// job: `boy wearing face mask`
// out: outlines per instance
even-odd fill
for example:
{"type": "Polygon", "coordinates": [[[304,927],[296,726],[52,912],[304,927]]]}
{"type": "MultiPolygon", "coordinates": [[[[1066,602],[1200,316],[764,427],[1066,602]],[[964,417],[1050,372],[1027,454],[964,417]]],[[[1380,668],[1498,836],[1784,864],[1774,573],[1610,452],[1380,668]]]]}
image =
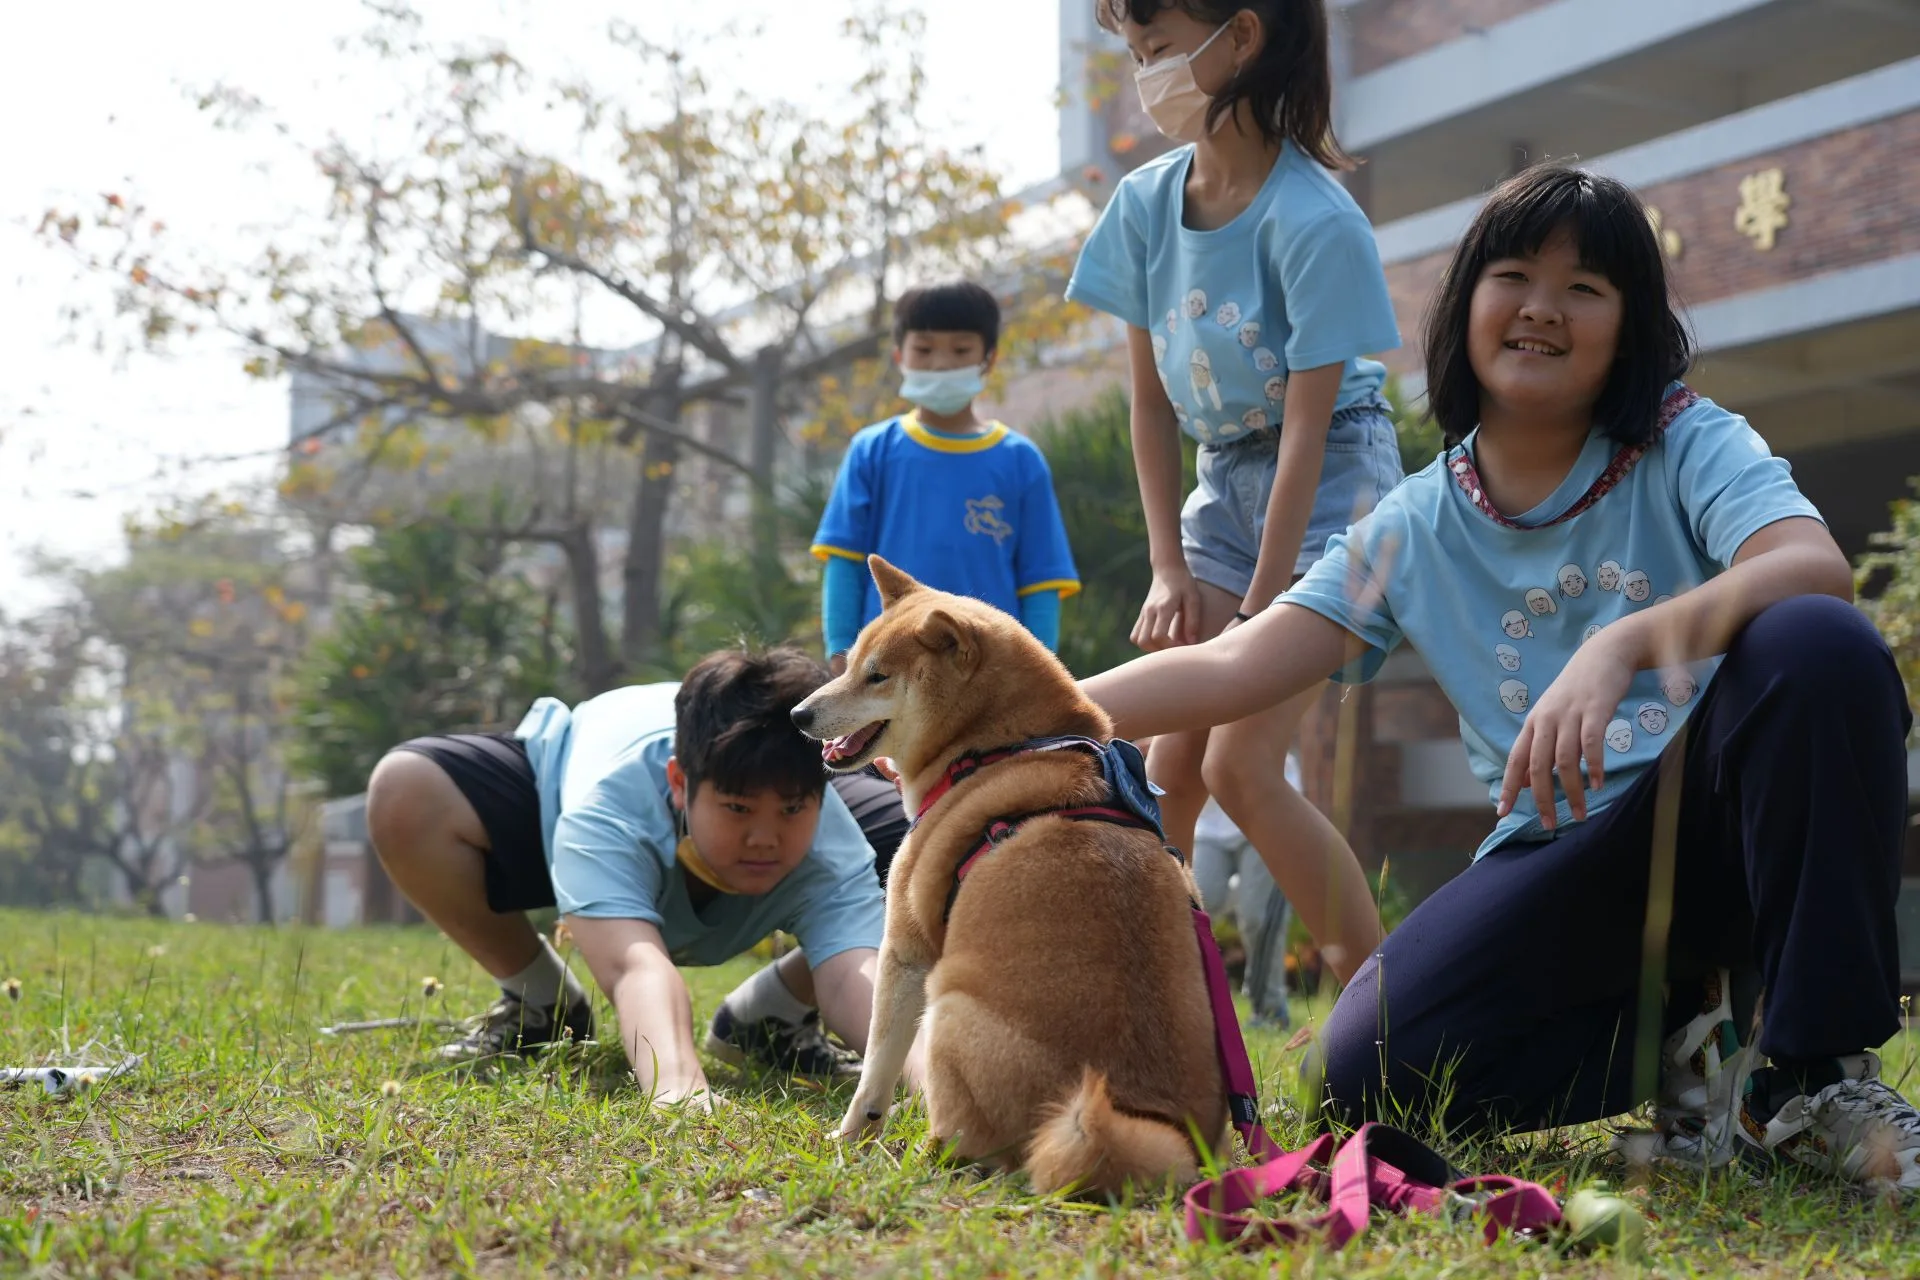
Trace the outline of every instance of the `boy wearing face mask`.
{"type": "Polygon", "coordinates": [[[861,628],[879,614],[880,602],[864,563],[875,552],[931,587],[984,600],[1019,618],[1048,647],[1057,648],[1061,601],[1081,589],[1046,463],[1035,444],[996,421],[981,421],[972,406],[994,364],[1000,321],[999,305],[989,290],[969,281],[954,281],[911,290],[897,302],[894,315],[894,359],[902,372],[902,395],[914,409],[863,430],[851,441],[811,550],[824,563],[822,617],[826,650],[836,675],[861,628]]]}

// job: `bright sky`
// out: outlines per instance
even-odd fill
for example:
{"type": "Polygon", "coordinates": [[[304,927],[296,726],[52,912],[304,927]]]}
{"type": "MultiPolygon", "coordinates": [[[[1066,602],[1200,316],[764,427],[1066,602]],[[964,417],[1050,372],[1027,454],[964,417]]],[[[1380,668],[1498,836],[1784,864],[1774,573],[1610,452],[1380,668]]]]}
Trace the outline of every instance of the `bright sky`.
{"type": "MultiPolygon", "coordinates": [[[[61,319],[63,307],[107,298],[102,283],[84,279],[70,258],[41,246],[32,231],[48,206],[91,211],[104,191],[134,192],[179,235],[212,253],[260,228],[282,225],[317,197],[310,164],[286,144],[214,131],[186,91],[221,81],[247,89],[282,111],[306,140],[367,130],[385,87],[335,51],[334,40],[367,26],[358,0],[319,0],[263,8],[256,0],[178,0],[173,4],[14,5],[0,53],[0,147],[0,374],[0,613],[19,615],[50,598],[28,575],[26,558],[35,546],[85,560],[117,556],[123,519],[167,492],[215,487],[258,463],[208,467],[198,460],[270,449],[286,437],[285,386],[246,379],[233,347],[205,340],[172,357],[117,359],[61,319]]],[[[684,14],[688,36],[703,37],[739,23],[742,34],[707,44],[706,68],[746,92],[815,102],[842,91],[833,75],[847,60],[836,28],[849,0],[705,0],[694,6],[588,0],[459,0],[420,0],[430,35],[503,37],[520,57],[544,69],[585,71],[604,87],[632,64],[606,45],[607,21],[665,8],[684,14]]],[[[928,121],[955,145],[982,144],[1013,187],[1052,175],[1057,165],[1058,30],[1055,6],[1042,0],[927,1],[928,121]]]]}

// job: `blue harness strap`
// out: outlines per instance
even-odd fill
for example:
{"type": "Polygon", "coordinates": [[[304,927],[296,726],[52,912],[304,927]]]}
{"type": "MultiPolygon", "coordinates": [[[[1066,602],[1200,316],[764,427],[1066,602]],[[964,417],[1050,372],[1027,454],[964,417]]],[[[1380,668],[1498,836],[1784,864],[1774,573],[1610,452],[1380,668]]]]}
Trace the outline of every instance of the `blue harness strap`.
{"type": "Polygon", "coordinates": [[[977,861],[1011,837],[1029,821],[1050,815],[1073,821],[1098,821],[1152,832],[1170,854],[1184,865],[1184,854],[1167,844],[1157,797],[1160,791],[1147,778],[1144,757],[1133,743],[1120,739],[1104,744],[1082,735],[1035,740],[992,752],[964,757],[948,769],[946,787],[965,779],[980,768],[1025,755],[1065,749],[1087,751],[1099,759],[1110,803],[1090,806],[1068,806],[997,818],[987,824],[981,841],[956,868],[943,911],[943,922],[949,918],[962,881],[977,861]]]}

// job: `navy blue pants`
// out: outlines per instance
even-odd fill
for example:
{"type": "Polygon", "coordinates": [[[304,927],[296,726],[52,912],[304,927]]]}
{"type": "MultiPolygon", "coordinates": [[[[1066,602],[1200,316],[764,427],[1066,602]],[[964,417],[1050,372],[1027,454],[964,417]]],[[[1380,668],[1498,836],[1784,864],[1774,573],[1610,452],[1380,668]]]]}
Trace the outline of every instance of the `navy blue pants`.
{"type": "Polygon", "coordinates": [[[1635,1070],[1643,953],[1659,797],[1664,785],[1681,793],[1666,805],[1672,910],[1663,963],[1675,997],[1658,1016],[1662,1035],[1694,1015],[1677,994],[1718,967],[1757,973],[1763,990],[1761,1050],[1774,1059],[1816,1059],[1877,1047],[1898,1030],[1898,963],[1895,912],[1907,803],[1904,739],[1912,720],[1891,653],[1862,615],[1837,600],[1809,595],[1764,610],[1739,636],[1666,756],[1604,812],[1548,841],[1510,844],[1484,857],[1420,905],[1361,968],[1330,1014],[1324,1038],[1327,1095],[1335,1113],[1349,1121],[1438,1116],[1452,1133],[1536,1129],[1614,1116],[1650,1099],[1650,1062],[1635,1070]]]}

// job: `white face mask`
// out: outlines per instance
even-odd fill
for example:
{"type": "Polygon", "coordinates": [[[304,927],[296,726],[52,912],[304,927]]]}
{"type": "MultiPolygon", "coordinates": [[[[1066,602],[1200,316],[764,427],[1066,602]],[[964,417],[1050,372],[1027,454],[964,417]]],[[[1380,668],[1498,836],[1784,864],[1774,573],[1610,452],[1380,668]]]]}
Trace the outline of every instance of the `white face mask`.
{"type": "Polygon", "coordinates": [[[1193,60],[1210,46],[1227,28],[1223,25],[1195,50],[1185,55],[1171,55],[1137,70],[1136,83],[1143,109],[1162,134],[1179,142],[1196,142],[1206,134],[1205,117],[1212,98],[1197,84],[1192,68],[1193,60]]]}
{"type": "Polygon", "coordinates": [[[961,368],[944,370],[904,369],[901,395],[906,399],[924,409],[943,416],[957,414],[985,391],[984,366],[968,366],[961,368]]]}

